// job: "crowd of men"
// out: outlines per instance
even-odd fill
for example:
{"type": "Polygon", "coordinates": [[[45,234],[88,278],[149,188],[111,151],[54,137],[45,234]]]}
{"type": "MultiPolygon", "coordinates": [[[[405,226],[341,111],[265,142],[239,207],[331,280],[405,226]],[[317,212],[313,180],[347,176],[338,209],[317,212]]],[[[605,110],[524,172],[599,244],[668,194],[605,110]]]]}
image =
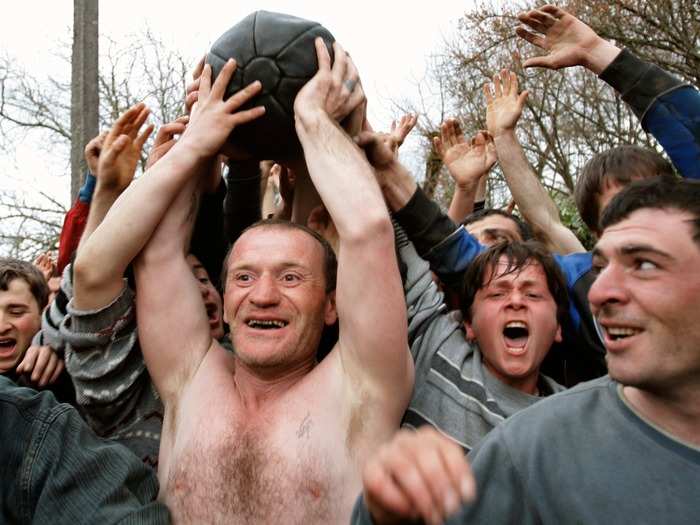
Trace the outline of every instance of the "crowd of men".
{"type": "Polygon", "coordinates": [[[529,165],[515,130],[527,99],[514,72],[501,70],[484,87],[486,128],[466,139],[455,119],[444,122],[434,145],[456,183],[448,214],[424,193],[397,154],[417,118],[406,115],[387,133],[375,132],[366,121],[366,100],[352,58],[335,42],[333,61],[320,38],[315,44],[319,69],[294,101],[295,129],[303,150],[293,159],[253,159],[227,141],[233,129],[263,116],[265,108],[246,105],[263,87],[255,81],[227,99],[223,95],[237,64],[230,60],[213,80],[211,65],[200,63],[184,99],[188,115],[159,128],[142,177],[133,176],[152,127],[144,104],[136,104],[84,149],[89,170],[79,197],[66,217],[56,263],[46,254],[33,263],[0,258],[0,399],[2,450],[2,523],[416,523],[696,523],[700,512],[700,185],[700,120],[700,91],[599,36],[587,24],[551,4],[521,15],[517,35],[545,51],[522,65],[547,68],[584,67],[615,89],[669,156],[634,145],[618,145],[589,159],[576,181],[575,200],[581,217],[598,239],[591,253],[560,220],[559,211],[529,165]],[[485,181],[497,161],[519,211],[484,208],[485,181]]]}

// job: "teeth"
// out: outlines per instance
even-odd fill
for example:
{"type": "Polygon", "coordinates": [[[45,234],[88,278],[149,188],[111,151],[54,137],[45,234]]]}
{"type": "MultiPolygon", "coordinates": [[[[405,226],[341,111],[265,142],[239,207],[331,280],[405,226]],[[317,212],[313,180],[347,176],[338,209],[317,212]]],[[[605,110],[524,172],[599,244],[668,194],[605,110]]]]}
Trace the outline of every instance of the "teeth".
{"type": "Polygon", "coordinates": [[[285,327],[287,323],[283,321],[273,320],[249,320],[247,323],[249,327],[256,328],[281,328],[285,327]]]}
{"type": "Polygon", "coordinates": [[[527,329],[527,325],[523,322],[519,321],[512,321],[508,323],[507,323],[505,327],[506,328],[520,328],[527,329]]]}
{"type": "Polygon", "coordinates": [[[623,327],[609,327],[605,329],[611,337],[619,338],[626,337],[634,335],[641,330],[631,328],[623,327]]]}

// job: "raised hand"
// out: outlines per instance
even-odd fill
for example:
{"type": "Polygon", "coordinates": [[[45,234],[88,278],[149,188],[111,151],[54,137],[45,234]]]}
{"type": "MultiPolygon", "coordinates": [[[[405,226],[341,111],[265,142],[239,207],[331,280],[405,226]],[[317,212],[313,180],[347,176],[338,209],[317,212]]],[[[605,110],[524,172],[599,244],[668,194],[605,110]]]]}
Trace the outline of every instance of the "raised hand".
{"type": "Polygon", "coordinates": [[[198,99],[199,94],[200,78],[202,74],[205,63],[206,56],[205,54],[199,61],[192,74],[193,80],[186,88],[185,97],[185,106],[186,114],[189,115],[194,104],[198,99]]]}
{"type": "Polygon", "coordinates": [[[458,510],[462,502],[473,500],[476,490],[475,481],[463,452],[460,447],[431,427],[421,427],[417,432],[401,429],[391,442],[383,446],[367,464],[363,473],[364,499],[376,525],[391,525],[420,518],[430,525],[443,523],[444,519],[458,510]]]}
{"type": "Polygon", "coordinates": [[[540,67],[555,69],[579,65],[586,67],[597,74],[601,73],[621,50],[602,38],[586,24],[560,8],[553,5],[546,5],[521,14],[517,17],[524,25],[516,28],[516,34],[536,46],[546,51],[546,55],[528,59],[523,63],[524,67],[540,67]]]}
{"type": "Polygon", "coordinates": [[[321,38],[316,38],[315,44],[319,68],[317,73],[304,86],[298,93],[294,103],[295,112],[310,113],[316,111],[324,112],[336,121],[340,121],[349,115],[366,101],[359,79],[358,73],[352,61],[339,43],[334,42],[334,61],[332,67],[329,53],[324,42],[321,38]]]}
{"type": "Polygon", "coordinates": [[[16,369],[17,373],[27,376],[32,383],[38,387],[42,388],[54,383],[57,380],[64,368],[64,361],[48,346],[36,346],[32,345],[27,350],[22,360],[16,369]]]}
{"type": "Polygon", "coordinates": [[[263,115],[266,109],[261,105],[247,110],[238,111],[240,107],[262,90],[262,84],[257,80],[225,100],[223,99],[226,87],[236,67],[235,60],[230,59],[224,66],[213,84],[211,80],[212,70],[208,63],[204,67],[199,82],[197,103],[193,106],[188,125],[179,142],[192,150],[201,158],[210,158],[219,152],[230,134],[236,126],[249,122],[263,115]]]}
{"type": "Polygon", "coordinates": [[[514,73],[504,69],[500,74],[494,75],[492,83],[486,83],[483,88],[487,104],[486,118],[488,131],[495,137],[513,130],[521,114],[528,95],[527,91],[518,94],[518,79],[514,73]]]}
{"type": "Polygon", "coordinates": [[[461,187],[467,187],[476,184],[491,168],[495,164],[497,157],[493,141],[488,132],[480,131],[468,142],[464,139],[459,123],[454,119],[449,119],[442,124],[439,137],[434,138],[435,150],[442,159],[452,177],[457,185],[461,187]]]}
{"type": "Polygon", "coordinates": [[[89,141],[84,150],[84,156],[90,173],[96,176],[97,175],[99,159],[103,144],[108,132],[104,131],[89,141]]]}
{"type": "Polygon", "coordinates": [[[399,122],[393,121],[391,127],[390,133],[377,132],[366,130],[361,132],[356,139],[357,144],[364,150],[368,160],[373,167],[377,170],[383,170],[397,160],[399,147],[402,145],[406,137],[414,127],[417,121],[417,116],[409,114],[402,117],[399,122]]]}
{"type": "Polygon", "coordinates": [[[152,147],[146,162],[146,170],[152,166],[170,150],[176,142],[175,135],[181,135],[185,130],[189,119],[189,115],[184,115],[171,122],[160,127],[157,133],[152,147]]]}
{"type": "Polygon", "coordinates": [[[148,125],[140,135],[139,132],[149,114],[148,108],[142,103],[138,103],[122,114],[109,131],[105,138],[100,156],[97,177],[97,184],[99,189],[107,189],[121,192],[130,184],[133,179],[143,146],[153,130],[153,125],[148,125]]]}
{"type": "Polygon", "coordinates": [[[37,267],[41,272],[44,276],[47,282],[56,275],[56,264],[54,259],[49,251],[41,254],[33,261],[33,265],[37,267]]]}

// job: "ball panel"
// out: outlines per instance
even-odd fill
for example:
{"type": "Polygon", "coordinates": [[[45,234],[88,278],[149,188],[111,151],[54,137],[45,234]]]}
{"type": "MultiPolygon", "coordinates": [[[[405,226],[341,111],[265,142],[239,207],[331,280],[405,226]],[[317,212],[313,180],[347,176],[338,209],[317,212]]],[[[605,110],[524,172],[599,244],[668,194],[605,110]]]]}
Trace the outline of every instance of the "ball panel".
{"type": "Polygon", "coordinates": [[[303,86],[308,80],[308,78],[294,78],[286,77],[281,79],[276,91],[275,98],[284,109],[291,119],[293,116],[293,106],[296,95],[303,86]]]}
{"type": "Polygon", "coordinates": [[[315,74],[318,69],[318,63],[315,49],[314,40],[318,37],[323,38],[332,61],[334,57],[332,45],[334,41],[332,34],[320,25],[316,25],[301,35],[284,47],[276,57],[276,61],[283,76],[300,77],[310,78],[315,74]]]}
{"type": "Polygon", "coordinates": [[[318,23],[287,14],[264,11],[261,10],[256,13],[253,38],[257,56],[277,56],[289,43],[294,41],[301,35],[318,24],[318,23]]]}
{"type": "Polygon", "coordinates": [[[280,79],[280,71],[273,59],[266,57],[257,57],[249,62],[242,71],[243,83],[244,87],[258,79],[262,84],[262,91],[258,96],[270,94],[276,92],[280,79]]]}

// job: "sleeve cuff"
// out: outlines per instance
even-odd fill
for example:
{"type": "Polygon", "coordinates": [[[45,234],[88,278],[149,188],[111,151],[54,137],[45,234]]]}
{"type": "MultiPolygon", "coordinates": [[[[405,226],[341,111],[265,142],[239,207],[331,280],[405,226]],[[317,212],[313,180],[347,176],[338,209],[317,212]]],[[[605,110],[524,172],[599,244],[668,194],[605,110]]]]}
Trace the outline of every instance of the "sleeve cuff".
{"type": "Polygon", "coordinates": [[[122,320],[127,316],[134,305],[134,292],[128,287],[126,279],[124,279],[124,286],[121,292],[112,302],[105,306],[98,309],[90,310],[79,310],[73,307],[73,298],[68,304],[67,309],[68,313],[71,317],[72,331],[79,333],[105,333],[113,330],[118,321],[122,320]]]}
{"type": "Polygon", "coordinates": [[[624,48],[608,67],[600,74],[599,78],[618,91],[621,97],[630,107],[637,117],[641,120],[647,111],[657,98],[670,91],[686,85],[680,80],[655,65],[641,59],[628,50],[624,48]]]}

